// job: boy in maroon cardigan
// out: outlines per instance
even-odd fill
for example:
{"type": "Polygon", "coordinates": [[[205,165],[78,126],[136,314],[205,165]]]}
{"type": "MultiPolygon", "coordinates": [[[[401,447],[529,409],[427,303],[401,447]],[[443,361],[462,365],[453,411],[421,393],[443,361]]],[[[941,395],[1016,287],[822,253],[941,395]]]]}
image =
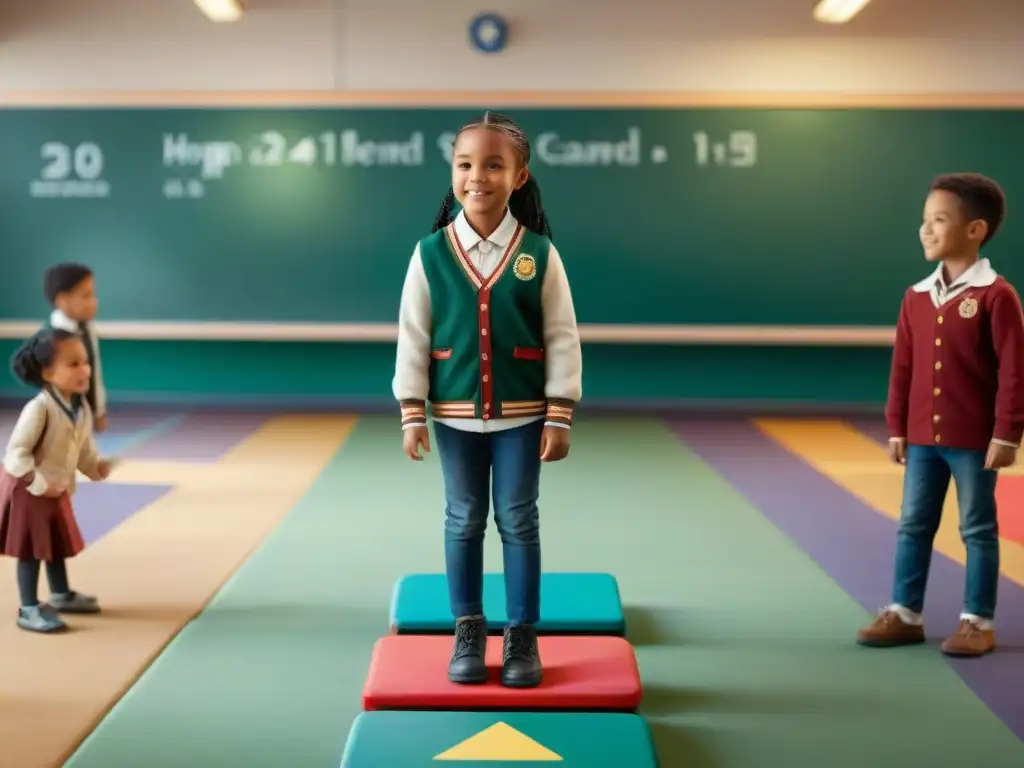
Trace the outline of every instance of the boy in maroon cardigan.
{"type": "Polygon", "coordinates": [[[920,234],[926,260],[941,262],[934,273],[905,292],[898,319],[886,414],[891,459],[905,465],[902,507],[898,533],[892,603],[857,635],[861,645],[886,647],[924,642],[922,611],[933,545],[950,479],[955,481],[959,511],[959,528],[966,550],[966,584],[963,610],[957,631],[942,644],[942,652],[954,656],[980,656],[995,648],[993,626],[1000,564],[995,491],[998,470],[1014,464],[1024,428],[1024,316],[1017,291],[978,252],[999,229],[1005,214],[1005,197],[996,182],[976,174],[955,174],[936,177],[927,198],[920,234]]]}

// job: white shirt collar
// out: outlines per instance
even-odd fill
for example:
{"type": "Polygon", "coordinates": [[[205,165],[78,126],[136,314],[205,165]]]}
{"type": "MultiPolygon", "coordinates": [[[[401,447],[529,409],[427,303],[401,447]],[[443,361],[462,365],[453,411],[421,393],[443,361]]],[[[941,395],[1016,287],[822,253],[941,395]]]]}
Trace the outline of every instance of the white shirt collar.
{"type": "MultiPolygon", "coordinates": [[[[464,211],[460,211],[454,221],[454,229],[460,243],[467,252],[484,240],[469,224],[465,217],[464,211]]],[[[517,221],[506,208],[505,216],[497,228],[486,240],[494,245],[504,248],[510,243],[518,225],[517,221]]]]}
{"type": "Polygon", "coordinates": [[[943,267],[941,263],[934,272],[926,278],[913,286],[914,292],[925,293],[929,292],[938,284],[944,291],[961,287],[980,288],[992,285],[998,276],[987,258],[979,258],[979,260],[950,285],[946,287],[943,275],[943,267]]]}
{"type": "Polygon", "coordinates": [[[53,327],[72,332],[78,332],[81,328],[81,324],[77,321],[70,319],[60,309],[55,309],[50,316],[50,323],[53,327]]]}

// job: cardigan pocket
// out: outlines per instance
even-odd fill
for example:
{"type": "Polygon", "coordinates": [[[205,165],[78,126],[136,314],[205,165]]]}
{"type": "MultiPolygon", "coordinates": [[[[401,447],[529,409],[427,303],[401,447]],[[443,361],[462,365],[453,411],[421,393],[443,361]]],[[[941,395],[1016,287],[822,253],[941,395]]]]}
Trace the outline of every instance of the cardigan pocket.
{"type": "Polygon", "coordinates": [[[544,360],[544,349],[541,347],[522,347],[516,346],[513,351],[513,357],[518,360],[539,361],[544,360]]]}

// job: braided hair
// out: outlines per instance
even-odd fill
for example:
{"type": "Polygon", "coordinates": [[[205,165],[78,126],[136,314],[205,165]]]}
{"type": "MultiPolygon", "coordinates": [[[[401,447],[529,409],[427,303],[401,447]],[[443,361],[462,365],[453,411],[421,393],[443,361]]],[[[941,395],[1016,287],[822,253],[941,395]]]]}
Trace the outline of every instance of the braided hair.
{"type": "Polygon", "coordinates": [[[20,346],[14,354],[11,361],[11,369],[16,378],[25,384],[40,388],[45,385],[44,372],[51,367],[56,359],[60,344],[78,335],[73,332],[61,329],[51,329],[47,328],[39,331],[20,346]]]}
{"type": "MultiPolygon", "coordinates": [[[[531,173],[525,183],[511,194],[508,205],[512,215],[527,229],[551,239],[552,235],[547,215],[543,208],[539,186],[531,173]]],[[[531,157],[531,145],[524,131],[511,119],[498,113],[487,111],[484,115],[463,126],[456,135],[456,140],[463,131],[478,127],[483,127],[503,133],[511,143],[523,167],[528,167],[531,157]]],[[[449,188],[434,221],[432,233],[442,229],[453,220],[452,211],[455,204],[454,188],[449,188]]]]}

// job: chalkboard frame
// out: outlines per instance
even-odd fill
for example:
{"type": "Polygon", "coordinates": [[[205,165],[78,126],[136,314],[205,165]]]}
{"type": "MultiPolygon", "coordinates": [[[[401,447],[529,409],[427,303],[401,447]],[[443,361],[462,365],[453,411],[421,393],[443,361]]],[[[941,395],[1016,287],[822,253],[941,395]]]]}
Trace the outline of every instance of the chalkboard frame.
{"type": "MultiPolygon", "coordinates": [[[[884,326],[838,326],[728,325],[724,326],[698,325],[580,324],[579,330],[582,341],[589,343],[620,344],[686,344],[768,346],[778,345],[821,346],[891,346],[896,329],[884,326]]],[[[374,323],[310,323],[214,322],[98,321],[96,330],[102,338],[136,340],[171,340],[361,342],[394,342],[397,338],[398,324],[374,323]]],[[[37,320],[0,321],[0,338],[23,338],[35,332],[40,324],[37,320]]]]}

